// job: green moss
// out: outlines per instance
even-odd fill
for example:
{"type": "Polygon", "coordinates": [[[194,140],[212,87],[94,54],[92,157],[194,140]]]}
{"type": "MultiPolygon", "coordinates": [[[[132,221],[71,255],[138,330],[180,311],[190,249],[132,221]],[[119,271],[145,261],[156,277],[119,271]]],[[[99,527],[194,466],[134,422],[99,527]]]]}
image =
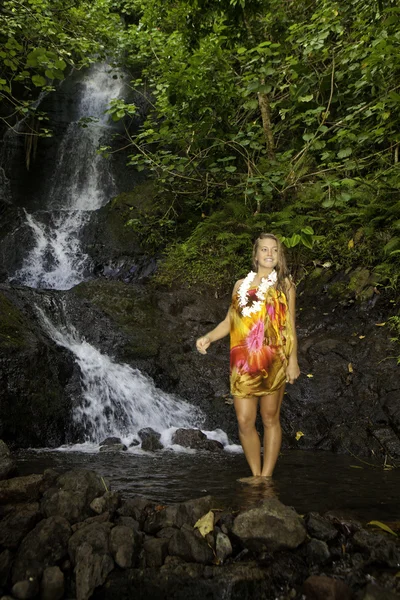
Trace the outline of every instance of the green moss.
{"type": "Polygon", "coordinates": [[[1,316],[0,323],[0,344],[3,349],[20,349],[27,346],[31,339],[29,325],[23,314],[8,300],[4,294],[0,293],[0,312],[1,316]]]}
{"type": "Polygon", "coordinates": [[[349,290],[356,293],[358,296],[367,285],[370,278],[370,271],[365,268],[359,267],[354,270],[350,276],[350,279],[348,285],[349,290]]]}

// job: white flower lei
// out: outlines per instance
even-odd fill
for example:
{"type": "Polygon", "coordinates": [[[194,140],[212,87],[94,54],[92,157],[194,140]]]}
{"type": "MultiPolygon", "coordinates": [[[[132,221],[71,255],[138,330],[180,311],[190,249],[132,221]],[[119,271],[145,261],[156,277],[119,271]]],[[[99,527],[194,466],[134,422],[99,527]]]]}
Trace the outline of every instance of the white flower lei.
{"type": "Polygon", "coordinates": [[[252,306],[247,306],[249,299],[248,293],[250,288],[250,284],[254,279],[257,273],[250,271],[242,283],[237,293],[242,314],[247,317],[254,313],[259,312],[263,305],[268,288],[275,284],[277,280],[277,274],[274,269],[267,277],[262,279],[257,289],[256,294],[259,301],[253,302],[252,306]]]}

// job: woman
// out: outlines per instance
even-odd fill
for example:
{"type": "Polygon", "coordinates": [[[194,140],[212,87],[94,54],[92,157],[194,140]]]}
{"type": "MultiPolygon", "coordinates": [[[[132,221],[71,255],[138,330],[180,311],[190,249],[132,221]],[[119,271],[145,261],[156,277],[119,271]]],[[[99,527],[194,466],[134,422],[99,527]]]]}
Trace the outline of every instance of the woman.
{"type": "Polygon", "coordinates": [[[277,237],[272,234],[261,234],[253,246],[253,271],[235,284],[232,295],[232,303],[224,320],[211,331],[196,341],[197,351],[205,355],[210,344],[230,334],[231,342],[230,360],[231,368],[231,388],[239,429],[239,437],[252,474],[247,480],[251,482],[261,477],[266,478],[272,477],[281,446],[280,410],[286,382],[293,383],[299,376],[300,372],[297,359],[297,341],[295,327],[295,287],[289,276],[282,246],[277,237]],[[259,401],[264,430],[264,449],[262,467],[260,441],[255,425],[259,401]]]}

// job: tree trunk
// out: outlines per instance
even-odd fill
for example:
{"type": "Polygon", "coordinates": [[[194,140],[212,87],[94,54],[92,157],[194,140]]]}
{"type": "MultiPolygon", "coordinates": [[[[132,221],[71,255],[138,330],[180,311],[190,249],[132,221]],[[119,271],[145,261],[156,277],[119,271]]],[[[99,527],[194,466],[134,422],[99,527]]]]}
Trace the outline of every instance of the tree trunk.
{"type": "Polygon", "coordinates": [[[275,160],[275,147],[272,129],[271,118],[271,114],[269,100],[268,95],[265,93],[258,92],[258,101],[262,119],[264,135],[267,149],[268,157],[275,160]]]}

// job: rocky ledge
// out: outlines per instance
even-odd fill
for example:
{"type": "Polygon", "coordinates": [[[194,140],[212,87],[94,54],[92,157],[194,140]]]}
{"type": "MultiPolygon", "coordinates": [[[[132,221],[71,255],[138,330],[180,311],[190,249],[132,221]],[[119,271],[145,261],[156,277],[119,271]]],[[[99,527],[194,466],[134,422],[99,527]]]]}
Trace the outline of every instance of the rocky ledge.
{"type": "MultiPolygon", "coordinates": [[[[210,495],[169,506],[163,506],[139,496],[126,498],[111,490],[109,481],[92,470],[74,469],[61,474],[50,469],[40,474],[4,479],[0,482],[0,600],[39,598],[43,600],[88,599],[188,600],[278,599],[283,600],[389,600],[399,598],[400,543],[394,531],[374,530],[353,519],[331,513],[299,515],[293,508],[283,505],[276,497],[268,497],[269,489],[265,481],[265,499],[253,507],[233,512],[218,506],[210,495]]],[[[12,460],[3,447],[3,457],[7,464],[2,472],[4,477],[14,471],[12,460]]]]}

